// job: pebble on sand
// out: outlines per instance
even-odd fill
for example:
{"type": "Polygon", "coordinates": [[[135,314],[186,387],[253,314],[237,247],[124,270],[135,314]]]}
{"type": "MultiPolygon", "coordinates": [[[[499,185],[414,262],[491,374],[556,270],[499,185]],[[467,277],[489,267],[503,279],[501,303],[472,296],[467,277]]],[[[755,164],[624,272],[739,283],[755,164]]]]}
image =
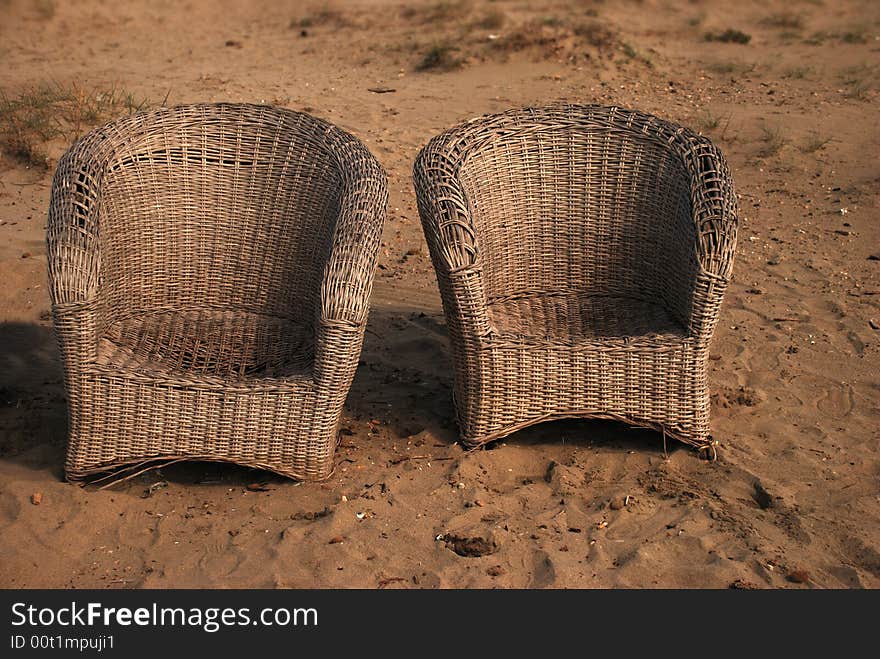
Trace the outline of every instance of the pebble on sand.
{"type": "Polygon", "coordinates": [[[42,501],[42,493],[40,492],[35,492],[31,495],[30,499],[32,504],[35,505],[40,505],[42,501]]]}

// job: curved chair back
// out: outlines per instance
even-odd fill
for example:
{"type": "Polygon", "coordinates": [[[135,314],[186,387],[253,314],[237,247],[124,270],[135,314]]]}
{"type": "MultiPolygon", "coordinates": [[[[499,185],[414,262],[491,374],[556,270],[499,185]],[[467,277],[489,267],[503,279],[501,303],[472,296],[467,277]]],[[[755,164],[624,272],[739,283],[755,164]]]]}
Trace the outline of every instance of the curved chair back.
{"type": "MultiPolygon", "coordinates": [[[[309,115],[263,106],[215,104],[176,107],[126,118],[109,125],[85,141],[101,140],[107,155],[102,167],[94,168],[94,161],[82,163],[81,190],[85,216],[91,216],[97,238],[97,264],[101,281],[99,291],[104,307],[117,316],[176,308],[237,309],[288,317],[301,310],[303,320],[312,318],[320,289],[320,279],[338,211],[344,179],[332,147],[340,139],[335,128],[309,115]]],[[[80,149],[95,149],[94,144],[79,144],[80,149]]]]}

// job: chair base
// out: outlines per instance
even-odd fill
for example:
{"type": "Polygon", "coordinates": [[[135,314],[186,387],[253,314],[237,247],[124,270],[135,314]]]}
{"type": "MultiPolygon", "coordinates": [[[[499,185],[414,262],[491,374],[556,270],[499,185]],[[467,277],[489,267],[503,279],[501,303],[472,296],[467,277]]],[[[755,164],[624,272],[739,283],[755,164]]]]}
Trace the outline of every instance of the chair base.
{"type": "Polygon", "coordinates": [[[587,419],[617,421],[635,428],[644,428],[658,431],[671,438],[694,447],[701,452],[705,451],[714,456],[715,451],[715,442],[710,435],[698,436],[657,422],[629,417],[607,412],[582,410],[539,415],[478,437],[462,437],[462,444],[468,449],[477,449],[488,443],[501,439],[526,428],[546,422],[567,419],[587,419]]]}
{"type": "Polygon", "coordinates": [[[326,476],[316,478],[271,464],[219,457],[215,455],[168,455],[146,457],[142,459],[133,457],[117,463],[97,466],[86,469],[65,468],[65,478],[69,483],[85,485],[93,484],[107,486],[130,479],[147,472],[182,462],[212,462],[229,464],[261,470],[298,481],[325,481],[335,472],[331,469],[326,476]]]}
{"type": "Polygon", "coordinates": [[[344,396],[332,397],[318,390],[311,382],[272,380],[233,387],[212,386],[210,382],[198,386],[136,374],[114,374],[99,367],[94,367],[70,387],[69,415],[70,432],[65,470],[68,481],[81,481],[108,472],[126,473],[183,460],[206,460],[228,462],[263,469],[298,480],[324,480],[332,474],[340,420],[344,396]]]}
{"type": "Polygon", "coordinates": [[[492,339],[476,350],[460,350],[456,355],[455,401],[463,445],[474,447],[546,420],[569,418],[587,418],[617,420],[632,426],[651,428],[680,441],[710,452],[709,423],[710,404],[706,369],[708,354],[705,346],[681,337],[667,340],[645,339],[640,342],[607,342],[570,346],[551,344],[545,346],[525,345],[492,339]]]}

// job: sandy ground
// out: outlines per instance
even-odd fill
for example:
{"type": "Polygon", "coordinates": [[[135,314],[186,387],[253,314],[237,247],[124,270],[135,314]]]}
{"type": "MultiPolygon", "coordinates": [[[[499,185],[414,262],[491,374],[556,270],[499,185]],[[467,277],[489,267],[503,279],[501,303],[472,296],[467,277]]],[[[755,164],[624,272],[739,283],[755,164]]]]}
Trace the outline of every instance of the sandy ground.
{"type": "MultiPolygon", "coordinates": [[[[64,391],[49,318],[44,236],[51,171],[6,153],[0,159],[0,555],[0,587],[880,587],[880,464],[878,460],[880,305],[880,93],[880,5],[870,0],[715,3],[695,1],[418,3],[408,7],[384,0],[315,5],[292,2],[140,2],[0,0],[0,88],[9,99],[44,81],[93,90],[124,90],[156,104],[199,101],[271,102],[325,117],[361,137],[388,170],[391,199],[365,348],[347,408],[336,473],[327,483],[299,484],[240,467],[206,464],[176,465],[100,492],[62,482],[66,426],[64,391]],[[666,459],[659,434],[608,423],[568,422],[536,426],[473,454],[458,446],[451,399],[451,362],[436,286],[416,213],[410,171],[417,150],[436,132],[474,115],[558,99],[632,106],[696,128],[715,139],[729,158],[740,196],[741,228],[734,280],[725,302],[712,350],[713,434],[720,442],[720,460],[709,464],[684,445],[671,446],[666,459]],[[751,35],[748,44],[705,39],[729,28],[751,35]],[[435,62],[452,70],[417,70],[430,48],[435,62]]],[[[55,139],[45,149],[55,161],[69,140],[55,139]]]]}

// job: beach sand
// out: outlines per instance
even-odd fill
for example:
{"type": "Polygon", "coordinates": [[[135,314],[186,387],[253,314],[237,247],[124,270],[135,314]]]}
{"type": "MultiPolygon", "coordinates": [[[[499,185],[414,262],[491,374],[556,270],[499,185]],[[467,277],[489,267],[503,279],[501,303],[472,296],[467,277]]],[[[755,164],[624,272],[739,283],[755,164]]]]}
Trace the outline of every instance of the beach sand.
{"type": "Polygon", "coordinates": [[[880,5],[869,0],[717,3],[696,1],[396,3],[378,0],[309,5],[296,2],[137,2],[1,0],[0,10],[0,90],[11,100],[42,84],[168,103],[214,101],[273,103],[326,118],[361,138],[389,172],[390,201],[363,355],[348,401],[334,476],[322,483],[299,483],[247,468],[217,464],[177,464],[101,490],[64,483],[65,397],[50,318],[44,240],[52,167],[72,135],[52,135],[39,155],[9,146],[8,121],[0,172],[0,587],[104,588],[237,587],[490,588],[494,587],[839,588],[880,586],[880,349],[880,5]],[[451,393],[452,367],[439,295],[416,211],[410,168],[419,148],[438,131],[479,114],[558,100],[637,107],[711,136],[728,157],[739,195],[740,227],[736,264],[711,350],[712,434],[720,442],[717,462],[704,461],[689,447],[670,441],[666,458],[661,434],[603,422],[571,421],[538,425],[472,453],[459,446],[451,393]],[[718,41],[728,29],[749,35],[749,43],[718,41]]]}

